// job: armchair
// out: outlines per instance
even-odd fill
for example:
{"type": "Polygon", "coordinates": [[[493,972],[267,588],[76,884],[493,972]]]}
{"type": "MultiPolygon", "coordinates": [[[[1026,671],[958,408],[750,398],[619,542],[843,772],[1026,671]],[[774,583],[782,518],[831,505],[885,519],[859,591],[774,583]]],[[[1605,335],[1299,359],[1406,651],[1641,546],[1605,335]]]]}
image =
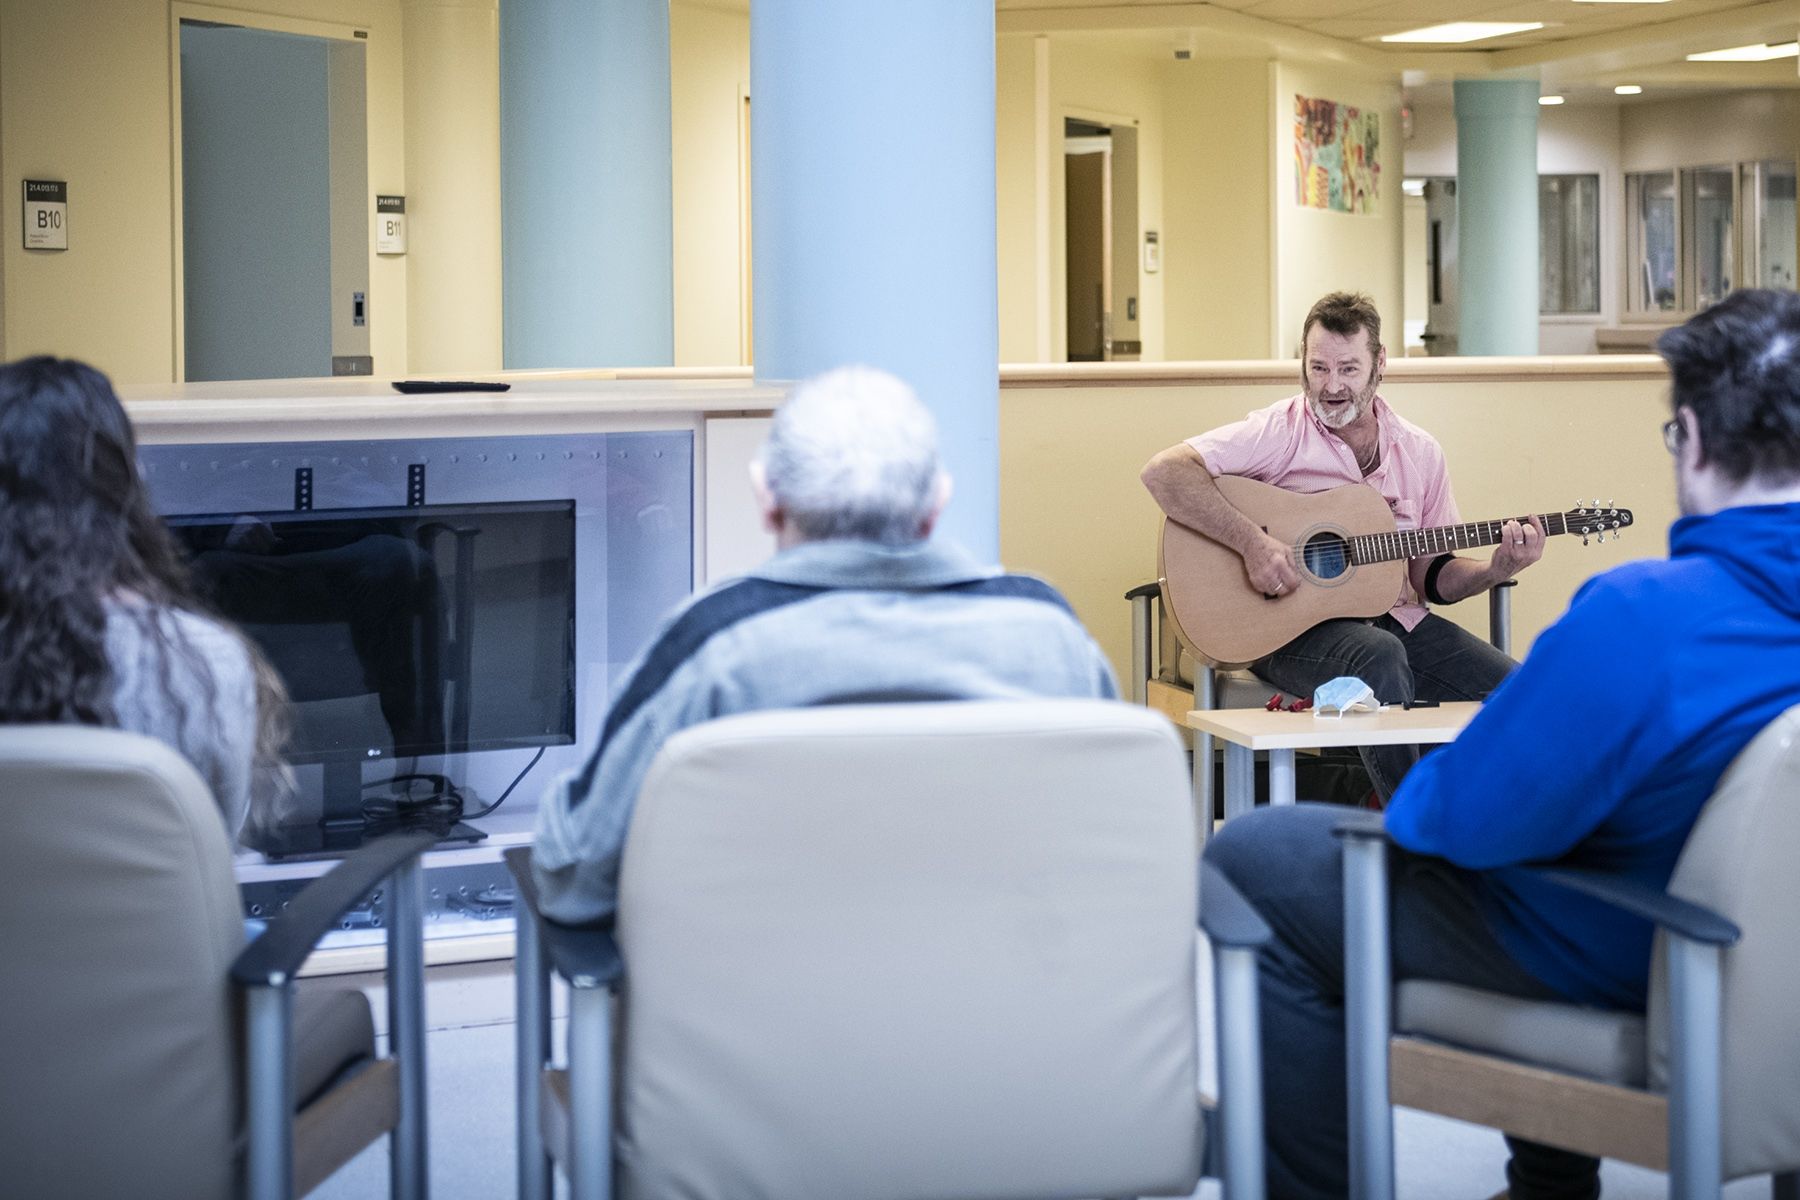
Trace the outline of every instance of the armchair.
{"type": "Polygon", "coordinates": [[[11,890],[0,912],[0,953],[10,985],[0,989],[0,1154],[7,1193],[37,1197],[284,1197],[309,1191],[382,1133],[390,1133],[394,1197],[426,1195],[420,853],[436,839],[426,832],[373,841],[302,891],[270,929],[247,947],[227,835],[212,797],[192,766],[161,742],[117,730],[51,725],[0,728],[0,870],[11,890]],[[377,1059],[367,999],[353,990],[294,996],[293,977],[319,937],[383,880],[390,892],[389,992],[392,1057],[377,1059]]]}
{"type": "MultiPolygon", "coordinates": [[[[520,1196],[548,1197],[552,1160],[562,1162],[574,1196],[694,1197],[975,1198],[1186,1194],[1198,1179],[1202,1141],[1194,1001],[1196,862],[1179,746],[1165,722],[1125,705],[1068,700],[867,705],[736,715],[672,737],[641,788],[623,866],[616,926],[573,930],[540,917],[527,850],[506,852],[521,895],[518,953],[520,1196]],[[548,974],[554,969],[571,987],[568,1065],[549,1063],[548,974]]],[[[1217,959],[1223,1175],[1232,1200],[1263,1194],[1253,955],[1268,931],[1221,877],[1208,872],[1198,896],[1217,959]]]]}
{"type": "Polygon", "coordinates": [[[1389,1200],[1394,1182],[1391,1103],[1426,1109],[1566,1149],[1669,1171],[1671,1196],[1684,1200],[1719,1197],[1722,1180],[1773,1172],[1776,1200],[1800,1200],[1800,1035],[1790,1015],[1800,959],[1792,936],[1800,889],[1792,864],[1800,836],[1800,707],[1773,721],[1736,759],[1709,800],[1683,849],[1667,894],[1594,872],[1544,869],[1545,877],[1648,919],[1658,926],[1647,1013],[1623,1013],[1506,997],[1440,983],[1408,980],[1389,990],[1384,834],[1375,814],[1352,814],[1339,828],[1345,840],[1346,970],[1352,1194],[1362,1200],[1389,1200]]]}

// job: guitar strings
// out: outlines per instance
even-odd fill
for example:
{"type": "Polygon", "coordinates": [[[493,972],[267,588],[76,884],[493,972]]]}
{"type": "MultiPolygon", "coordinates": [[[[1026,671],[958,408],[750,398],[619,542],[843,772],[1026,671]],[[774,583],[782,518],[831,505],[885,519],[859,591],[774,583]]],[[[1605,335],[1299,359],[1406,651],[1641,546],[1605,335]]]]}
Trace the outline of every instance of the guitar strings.
{"type": "MultiPolygon", "coordinates": [[[[1507,520],[1529,521],[1529,517],[1474,522],[1425,530],[1408,530],[1337,538],[1326,544],[1302,543],[1289,545],[1289,559],[1292,564],[1324,578],[1335,578],[1345,572],[1358,555],[1358,542],[1368,546],[1373,539],[1395,538],[1397,548],[1428,552],[1422,542],[1425,534],[1448,535],[1445,551],[1463,547],[1456,545],[1456,540],[1464,532],[1481,540],[1473,544],[1490,544],[1498,539],[1507,520]]],[[[1561,513],[1539,514],[1548,534],[1567,533],[1566,515],[1561,513]]],[[[1396,554],[1394,558],[1413,557],[1417,554],[1396,554]]]]}

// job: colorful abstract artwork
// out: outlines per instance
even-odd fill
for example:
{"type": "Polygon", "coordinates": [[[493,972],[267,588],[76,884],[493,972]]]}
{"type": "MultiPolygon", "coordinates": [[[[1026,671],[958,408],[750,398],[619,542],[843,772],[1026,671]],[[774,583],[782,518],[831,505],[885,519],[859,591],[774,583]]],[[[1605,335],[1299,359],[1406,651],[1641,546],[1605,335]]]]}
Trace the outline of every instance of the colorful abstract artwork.
{"type": "Polygon", "coordinates": [[[1295,201],[1303,206],[1348,213],[1366,214],[1376,212],[1380,180],[1380,115],[1328,100],[1295,95],[1295,201]]]}

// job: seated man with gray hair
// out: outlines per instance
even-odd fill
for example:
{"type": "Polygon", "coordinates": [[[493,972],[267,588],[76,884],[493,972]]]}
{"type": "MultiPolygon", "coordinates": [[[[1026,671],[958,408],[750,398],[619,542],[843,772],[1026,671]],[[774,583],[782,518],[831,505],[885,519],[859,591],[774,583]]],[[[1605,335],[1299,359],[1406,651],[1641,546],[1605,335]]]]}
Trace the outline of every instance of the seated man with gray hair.
{"type": "Polygon", "coordinates": [[[959,548],[930,536],[950,493],[950,480],[939,463],[934,420],[905,383],[879,370],[849,366],[804,382],[780,409],[752,471],[753,489],[779,552],[762,567],[694,598],[671,617],[630,672],[603,725],[599,744],[580,770],[559,777],[542,803],[533,858],[544,912],[558,921],[583,924],[611,914],[625,836],[641,781],[664,741],[686,727],[735,713],[866,700],[1117,696],[1107,661],[1056,590],[1039,580],[980,564],[959,548]]]}

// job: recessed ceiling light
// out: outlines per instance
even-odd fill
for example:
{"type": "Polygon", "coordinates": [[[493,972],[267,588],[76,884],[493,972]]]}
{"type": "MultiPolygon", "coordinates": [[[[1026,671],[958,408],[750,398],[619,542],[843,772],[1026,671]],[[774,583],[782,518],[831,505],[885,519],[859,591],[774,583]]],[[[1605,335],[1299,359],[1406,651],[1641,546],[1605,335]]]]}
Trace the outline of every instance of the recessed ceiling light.
{"type": "MultiPolygon", "coordinates": [[[[1615,94],[1623,96],[1636,95],[1641,94],[1643,90],[1642,86],[1631,84],[1616,85],[1613,90],[1615,94]]],[[[1595,2],[1595,0],[1586,0],[1586,2],[1595,2]]]]}
{"type": "Polygon", "coordinates": [[[1378,40],[1388,43],[1412,43],[1459,44],[1536,30],[1545,27],[1543,22],[1489,22],[1468,21],[1441,24],[1383,36],[1378,40]]]}
{"type": "Polygon", "coordinates": [[[1792,57],[1800,53],[1800,42],[1787,42],[1779,44],[1757,44],[1686,55],[1687,61],[1706,62],[1760,62],[1792,57]]]}
{"type": "Polygon", "coordinates": [[[1555,106],[1565,104],[1565,97],[1561,95],[1543,95],[1538,98],[1539,106],[1555,106]]]}

